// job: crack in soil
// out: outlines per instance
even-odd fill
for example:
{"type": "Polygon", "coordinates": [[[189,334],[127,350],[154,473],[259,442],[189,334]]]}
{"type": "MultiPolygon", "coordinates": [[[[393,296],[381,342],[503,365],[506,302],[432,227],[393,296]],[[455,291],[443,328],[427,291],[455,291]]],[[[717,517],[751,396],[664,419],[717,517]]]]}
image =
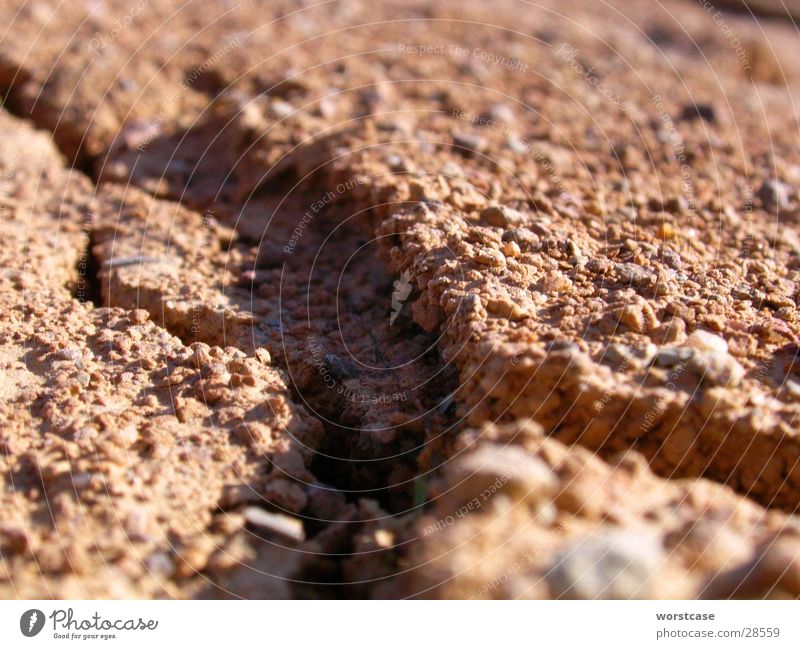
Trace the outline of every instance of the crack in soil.
{"type": "MultiPolygon", "coordinates": [[[[406,511],[420,499],[416,458],[428,444],[446,432],[453,433],[454,409],[448,407],[457,386],[457,370],[444,366],[438,353],[436,337],[419,329],[410,314],[409,286],[393,287],[393,279],[379,258],[379,243],[372,239],[372,228],[363,218],[344,213],[320,216],[317,227],[306,230],[309,236],[290,254],[282,254],[287,274],[281,273],[279,303],[282,354],[272,354],[290,377],[290,387],[297,401],[303,403],[322,423],[326,434],[311,467],[319,478],[341,490],[351,501],[370,496],[392,511],[406,511]]],[[[26,110],[12,88],[5,88],[8,111],[54,134],[52,140],[73,167],[95,182],[102,181],[103,169],[98,169],[99,156],[92,158],[81,146],[81,130],[51,123],[46,113],[26,110]]],[[[103,306],[99,274],[101,266],[93,251],[96,243],[91,224],[87,228],[85,249],[81,252],[74,295],[81,301],[103,306]]],[[[290,209],[274,214],[269,230],[261,233],[257,269],[276,269],[280,261],[274,241],[288,238],[305,213],[290,209]]],[[[261,185],[253,200],[265,195],[270,200],[290,187],[285,173],[261,185]]],[[[188,341],[185,329],[164,323],[165,328],[188,344],[196,339],[214,345],[198,336],[188,341]]],[[[250,288],[264,295],[272,277],[257,281],[258,271],[250,288]]],[[[318,184],[303,188],[310,196],[331,194],[318,184]]],[[[238,224],[246,231],[252,226],[246,222],[238,224]]]]}
{"type": "MultiPolygon", "coordinates": [[[[435,402],[440,389],[453,390],[452,373],[447,381],[440,380],[441,369],[434,341],[420,332],[409,318],[404,317],[389,331],[389,308],[391,301],[391,279],[376,259],[360,260],[350,266],[350,273],[342,273],[335,265],[346,257],[347,248],[356,243],[352,229],[344,228],[326,245],[321,259],[315,260],[305,254],[297,255],[284,292],[286,303],[273,305],[293,320],[302,303],[298,289],[303,266],[312,262],[307,287],[307,326],[299,337],[290,335],[280,342],[286,354],[275,358],[292,379],[290,383],[296,401],[304,403],[324,425],[324,441],[311,466],[317,476],[352,502],[372,497],[386,507],[399,510],[412,506],[416,459],[425,442],[425,436],[441,425],[435,402]],[[313,344],[325,351],[322,365],[337,384],[332,387],[315,369],[314,353],[309,353],[313,344]],[[337,331],[326,324],[325,317],[334,313],[341,315],[343,326],[337,331]],[[350,354],[348,346],[365,355],[362,360],[350,354]],[[331,279],[339,279],[339,287],[331,286],[331,279]],[[368,339],[368,350],[360,343],[368,339]],[[311,298],[312,293],[325,299],[311,298]],[[381,271],[374,272],[376,262],[381,271]]],[[[102,296],[101,270],[122,266],[117,259],[103,265],[97,254],[96,222],[86,219],[84,243],[77,260],[73,296],[81,302],[103,307],[111,296],[102,296]]],[[[342,583],[340,564],[348,558],[353,545],[351,539],[363,526],[363,521],[317,521],[304,515],[303,521],[310,538],[332,527],[345,527],[333,559],[304,570],[297,587],[302,595],[303,583],[342,583]]],[[[95,183],[99,180],[96,161],[75,147],[72,136],[62,134],[52,140],[74,169],[95,183]]],[[[156,311],[151,317],[187,345],[195,341],[216,344],[216,340],[203,341],[201,336],[187,336],[188,328],[165,322],[156,311]]],[[[11,113],[53,133],[52,124],[11,101],[4,104],[11,113]]],[[[140,305],[115,301],[115,306],[131,311],[140,305]]],[[[258,265],[272,267],[275,260],[262,255],[258,265]]],[[[348,590],[331,585],[331,593],[340,596],[348,590]]]]}
{"type": "Polygon", "coordinates": [[[77,272],[77,278],[73,293],[74,297],[82,303],[87,303],[97,307],[102,307],[101,283],[99,278],[100,266],[99,261],[94,253],[95,239],[91,225],[88,225],[85,231],[85,243],[80,253],[76,268],[77,272]]]}
{"type": "MultiPolygon", "coordinates": [[[[270,347],[274,359],[289,376],[288,384],[295,402],[303,404],[323,425],[322,445],[314,451],[311,469],[317,480],[343,494],[352,505],[367,497],[395,515],[407,512],[425,503],[427,481],[418,476],[441,463],[444,445],[459,430],[451,397],[457,388],[457,370],[442,363],[435,336],[419,329],[410,312],[414,297],[410,285],[397,285],[380,258],[380,247],[367,220],[350,212],[347,203],[327,207],[289,255],[281,245],[310,207],[290,198],[259,235],[258,219],[237,223],[243,239],[258,239],[259,247],[248,297],[268,302],[267,311],[279,314],[278,339],[270,347]]],[[[310,538],[341,522],[348,531],[337,548],[336,558],[321,570],[309,569],[303,575],[305,581],[342,582],[340,564],[351,557],[352,538],[363,526],[362,521],[320,522],[303,518],[310,538]]],[[[87,226],[86,246],[80,257],[75,297],[102,307],[100,271],[115,264],[101,264],[95,252],[97,239],[91,223],[87,226]]],[[[272,202],[292,185],[283,174],[260,187],[252,200],[272,202]]],[[[190,328],[163,321],[163,327],[186,342],[218,343],[196,335],[186,336],[190,328]]],[[[82,161],[79,170],[98,181],[97,163],[84,157],[72,156],[73,162],[82,161]]],[[[303,187],[304,195],[328,195],[323,186],[303,187]]],[[[275,327],[256,318],[254,326],[275,333],[275,327]]],[[[245,310],[253,306],[244,300],[239,305],[245,310]]],[[[160,323],[161,312],[150,313],[160,323]]],[[[134,309],[138,304],[122,304],[117,305],[134,309]]]]}
{"type": "MultiPolygon", "coordinates": [[[[280,277],[281,349],[279,355],[299,399],[322,421],[327,433],[312,465],[317,476],[344,491],[350,498],[373,497],[391,512],[403,512],[413,507],[418,455],[433,441],[453,432],[452,410],[442,407],[457,386],[456,370],[444,364],[439,356],[436,336],[423,332],[411,319],[410,304],[402,304],[397,296],[410,291],[392,280],[380,258],[377,241],[371,237],[368,224],[358,221],[345,204],[332,207],[329,213],[320,216],[303,241],[289,255],[280,277]]],[[[269,286],[272,274],[268,270],[260,286],[269,286]]]]}
{"type": "MultiPolygon", "coordinates": [[[[438,335],[424,332],[415,322],[412,305],[421,295],[406,279],[393,277],[381,255],[383,247],[361,203],[337,196],[331,202],[325,197],[334,194],[319,177],[298,186],[289,170],[273,176],[245,200],[220,191],[220,204],[196,188],[213,187],[219,169],[202,169],[192,176],[193,192],[170,195],[173,200],[192,209],[227,212],[226,225],[234,224],[240,241],[257,246],[251,268],[239,267],[243,280],[238,287],[221,288],[242,311],[253,313],[253,329],[266,335],[271,356],[288,377],[286,383],[295,402],[303,405],[323,425],[322,443],[314,450],[310,468],[319,486],[345,498],[348,514],[340,520],[323,520],[308,512],[301,513],[308,538],[326,539],[319,559],[304,566],[294,592],[300,596],[324,592],[340,597],[358,593],[358,587],[342,587],[346,580],[343,565],[359,561],[354,540],[370,520],[360,520],[353,514],[363,499],[372,499],[393,517],[420,510],[428,493],[425,473],[440,466],[449,455],[449,442],[462,428],[451,399],[459,387],[458,370],[441,358],[438,335]],[[324,203],[322,209],[312,209],[314,203],[324,203]]],[[[101,306],[98,259],[91,253],[95,243],[90,226],[78,269],[77,298],[101,306]]],[[[121,186],[122,179],[112,177],[84,154],[75,154],[63,136],[54,141],[78,169],[96,181],[121,186]]],[[[204,151],[207,136],[215,134],[212,128],[194,133],[183,145],[182,159],[204,151]]],[[[163,323],[166,329],[183,340],[219,344],[219,340],[187,335],[192,323],[163,323]]],[[[160,170],[161,147],[172,157],[172,139],[151,143],[151,165],[160,170]]],[[[154,196],[159,194],[147,182],[131,180],[154,196]]],[[[31,115],[15,113],[47,129],[48,124],[31,115]]],[[[147,307],[158,322],[163,314],[147,307]]],[[[149,167],[145,166],[140,178],[148,180],[149,167]]]]}

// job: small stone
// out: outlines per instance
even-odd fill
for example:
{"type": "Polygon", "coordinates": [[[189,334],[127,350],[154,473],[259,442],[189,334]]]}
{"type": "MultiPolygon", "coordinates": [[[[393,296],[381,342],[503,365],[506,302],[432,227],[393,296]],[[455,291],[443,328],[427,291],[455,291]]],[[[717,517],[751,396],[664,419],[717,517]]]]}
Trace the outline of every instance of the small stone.
{"type": "Polygon", "coordinates": [[[389,168],[393,171],[398,172],[404,172],[408,171],[408,169],[404,158],[396,154],[391,154],[386,157],[384,161],[389,168]]]}
{"type": "Polygon", "coordinates": [[[633,349],[629,346],[615,343],[608,346],[604,353],[601,360],[607,362],[613,366],[628,366],[633,362],[634,356],[633,349]]]}
{"type": "Polygon", "coordinates": [[[385,549],[394,546],[394,536],[392,532],[382,529],[378,529],[374,535],[377,546],[385,549]]]}
{"type": "Polygon", "coordinates": [[[602,360],[617,368],[626,368],[630,367],[632,369],[648,365],[653,359],[657,353],[658,349],[656,345],[649,343],[640,348],[615,343],[608,346],[603,356],[602,360]]]}
{"type": "Polygon", "coordinates": [[[771,208],[787,209],[790,204],[789,193],[789,187],[785,184],[777,180],[772,179],[764,182],[758,191],[758,195],[762,202],[764,207],[771,208]]]}
{"type": "Polygon", "coordinates": [[[657,539],[646,534],[627,531],[621,531],[587,536],[559,554],[547,577],[553,597],[590,600],[599,599],[641,599],[656,595],[655,577],[664,558],[664,552],[657,539]]]}
{"type": "Polygon", "coordinates": [[[585,208],[587,212],[596,216],[604,216],[606,212],[603,202],[598,198],[588,200],[585,204],[585,208]]]}
{"type": "Polygon", "coordinates": [[[450,463],[446,470],[452,488],[448,492],[448,498],[453,498],[460,504],[476,500],[483,504],[496,493],[501,492],[516,502],[525,501],[532,503],[547,501],[554,495],[558,485],[558,481],[554,473],[544,461],[520,447],[489,443],[484,443],[475,451],[450,463]]]}
{"type": "Polygon", "coordinates": [[[783,387],[784,391],[788,394],[794,399],[800,399],[800,382],[792,380],[787,380],[783,387]]]}
{"type": "Polygon", "coordinates": [[[514,258],[518,257],[521,253],[520,246],[514,241],[506,241],[503,247],[503,253],[506,257],[510,258],[514,258]]]}
{"type": "Polygon", "coordinates": [[[22,554],[28,549],[29,545],[28,537],[23,526],[8,524],[4,524],[0,526],[0,548],[9,555],[22,554]]]}
{"type": "Polygon", "coordinates": [[[486,307],[487,311],[494,314],[508,319],[513,321],[526,318],[528,315],[524,309],[507,297],[493,297],[488,300],[486,307]]]}
{"type": "Polygon", "coordinates": [[[682,196],[674,196],[667,199],[667,200],[664,204],[664,208],[669,212],[675,214],[684,214],[689,210],[689,205],[686,199],[682,196]]]}
{"type": "Polygon", "coordinates": [[[548,225],[550,224],[549,220],[544,220],[542,219],[530,224],[528,229],[535,235],[541,238],[545,238],[551,236],[552,232],[548,225]]]}
{"type": "Polygon", "coordinates": [[[102,477],[96,474],[88,472],[74,472],[72,475],[72,480],[74,488],[78,491],[82,491],[91,487],[93,482],[97,479],[102,480],[102,477]]]}
{"type": "Polygon", "coordinates": [[[661,223],[658,234],[660,238],[665,239],[674,239],[677,235],[677,230],[669,223],[661,223]]]}
{"type": "Polygon", "coordinates": [[[265,122],[262,110],[256,102],[252,100],[247,100],[238,111],[236,117],[243,128],[248,129],[253,132],[258,132],[264,128],[265,122]]]}
{"type": "Polygon", "coordinates": [[[239,276],[239,281],[240,285],[245,286],[249,286],[253,284],[256,280],[256,274],[255,270],[249,269],[242,272],[239,276]]]}
{"type": "Polygon", "coordinates": [[[727,354],[728,350],[728,344],[723,338],[707,331],[698,329],[690,335],[687,341],[687,346],[706,352],[714,353],[727,354]]]}
{"type": "Polygon", "coordinates": [[[643,332],[645,328],[644,318],[641,306],[639,305],[626,305],[620,313],[619,320],[620,323],[629,329],[636,332],[643,332]]]}
{"type": "Polygon", "coordinates": [[[453,133],[453,144],[462,155],[468,156],[473,154],[483,152],[487,146],[486,139],[476,134],[462,132],[462,133],[453,133]]]}
{"type": "Polygon", "coordinates": [[[522,222],[522,215],[517,211],[502,205],[490,205],[482,210],[480,214],[481,219],[491,226],[498,227],[502,227],[515,226],[522,222]]]}
{"type": "Polygon", "coordinates": [[[285,119],[294,113],[294,107],[289,103],[282,100],[274,100],[269,107],[269,111],[272,116],[277,119],[285,119]]]}
{"type": "Polygon", "coordinates": [[[680,270],[682,263],[680,255],[674,251],[668,248],[662,248],[661,253],[661,257],[665,264],[674,270],[680,270]]]}
{"type": "Polygon", "coordinates": [[[491,248],[480,248],[476,254],[476,261],[481,264],[492,267],[501,267],[505,265],[505,257],[498,251],[491,248]]]}
{"type": "Polygon", "coordinates": [[[543,286],[544,290],[552,294],[566,292],[572,288],[572,281],[567,277],[558,271],[551,271],[544,277],[543,286]]]}
{"type": "Polygon", "coordinates": [[[632,263],[621,263],[616,265],[616,270],[620,280],[622,283],[637,285],[649,282],[651,278],[651,274],[650,270],[640,265],[632,263]]]}
{"type": "Polygon", "coordinates": [[[131,321],[135,324],[142,324],[149,320],[150,316],[149,312],[143,309],[135,309],[130,313],[131,321]]]}
{"type": "Polygon", "coordinates": [[[688,367],[704,384],[716,386],[735,387],[740,384],[744,377],[745,371],[735,358],[731,356],[726,352],[713,351],[705,352],[696,349],[688,361],[688,367]]]}
{"type": "Polygon", "coordinates": [[[506,140],[506,147],[513,152],[521,155],[529,153],[532,147],[523,140],[516,136],[510,135],[506,140]]]}
{"type": "Polygon", "coordinates": [[[132,446],[139,438],[139,433],[136,427],[137,426],[129,425],[122,428],[116,432],[116,437],[123,446],[128,447],[132,446]]]}
{"type": "Polygon", "coordinates": [[[319,102],[317,108],[320,115],[321,116],[326,119],[331,119],[336,113],[336,105],[332,99],[328,97],[323,97],[319,102]]]}
{"type": "Polygon", "coordinates": [[[712,123],[716,121],[716,112],[713,106],[709,104],[699,103],[700,104],[692,102],[684,106],[679,117],[682,120],[692,121],[693,120],[700,119],[712,123]]]}
{"type": "Polygon", "coordinates": [[[502,234],[501,239],[502,242],[514,242],[523,250],[531,250],[537,248],[540,241],[539,237],[530,230],[526,228],[516,228],[507,230],[502,234]]]}
{"type": "Polygon", "coordinates": [[[685,341],[685,322],[679,318],[671,318],[671,319],[657,326],[652,333],[652,338],[662,344],[679,344],[685,341]]]}
{"type": "Polygon", "coordinates": [[[148,532],[149,522],[147,511],[142,507],[136,507],[129,511],[124,520],[124,526],[126,534],[131,541],[137,542],[144,542],[152,540],[148,532]]]}
{"type": "Polygon", "coordinates": [[[77,349],[66,349],[60,350],[56,353],[57,358],[68,361],[75,362],[81,359],[82,355],[81,351],[77,349]]]}
{"type": "Polygon", "coordinates": [[[569,255],[574,258],[579,259],[584,257],[582,251],[575,241],[570,239],[566,243],[566,249],[569,255]]]}
{"type": "Polygon", "coordinates": [[[263,364],[268,366],[271,362],[271,357],[270,353],[267,349],[262,347],[263,348],[257,348],[255,352],[256,358],[263,364]]]}
{"type": "Polygon", "coordinates": [[[176,555],[175,574],[178,578],[186,578],[195,575],[204,569],[207,564],[210,552],[207,540],[201,539],[191,541],[183,548],[178,551],[176,555]]]}
{"type": "Polygon", "coordinates": [[[504,124],[512,124],[515,120],[515,116],[514,112],[508,104],[504,103],[494,103],[486,113],[489,118],[497,122],[500,122],[504,124]]]}
{"type": "Polygon", "coordinates": [[[397,438],[397,428],[385,422],[374,422],[364,426],[362,430],[363,436],[376,443],[383,445],[392,443],[397,438]]]}
{"type": "Polygon", "coordinates": [[[212,364],[213,363],[213,359],[210,353],[210,347],[206,343],[196,342],[189,346],[193,353],[193,357],[194,363],[197,368],[202,369],[212,364]]]}
{"type": "Polygon", "coordinates": [[[253,526],[264,529],[297,542],[304,542],[305,536],[302,521],[296,518],[282,514],[269,512],[257,507],[247,507],[243,513],[244,518],[246,522],[253,526]]]}
{"type": "Polygon", "coordinates": [[[463,178],[465,175],[463,169],[456,163],[452,161],[448,161],[442,166],[440,170],[440,174],[452,178],[463,178]]]}
{"type": "Polygon", "coordinates": [[[264,496],[268,502],[284,510],[295,513],[299,513],[306,507],[308,500],[304,490],[300,485],[285,478],[274,478],[267,485],[264,492],[264,496]]]}
{"type": "Polygon", "coordinates": [[[350,379],[355,378],[361,374],[361,369],[353,362],[348,359],[343,358],[333,354],[326,354],[324,358],[326,365],[335,376],[340,379],[350,379]]]}
{"type": "MultiPolygon", "coordinates": [[[[243,484],[230,484],[224,486],[217,504],[222,510],[228,510],[241,505],[256,502],[262,501],[261,497],[251,486],[243,484]]],[[[240,429],[238,433],[241,437],[244,433],[244,429],[240,429]]]]}
{"type": "Polygon", "coordinates": [[[688,361],[692,354],[692,350],[684,347],[664,347],[659,350],[654,359],[654,364],[659,367],[667,368],[671,368],[688,361]]]}
{"type": "Polygon", "coordinates": [[[175,566],[171,558],[165,552],[154,552],[145,559],[145,564],[149,572],[158,575],[167,576],[172,575],[175,570],[175,566]]]}

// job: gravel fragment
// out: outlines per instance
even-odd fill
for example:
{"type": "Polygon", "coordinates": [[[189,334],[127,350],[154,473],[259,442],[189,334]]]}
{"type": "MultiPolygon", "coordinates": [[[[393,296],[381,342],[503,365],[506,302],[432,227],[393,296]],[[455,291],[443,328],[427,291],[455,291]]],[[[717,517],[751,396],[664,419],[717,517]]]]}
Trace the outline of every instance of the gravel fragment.
{"type": "Polygon", "coordinates": [[[269,106],[269,111],[272,117],[279,119],[285,119],[291,116],[294,112],[294,107],[288,102],[281,100],[273,100],[269,106]]]}
{"type": "Polygon", "coordinates": [[[522,449],[515,446],[505,446],[493,444],[481,444],[477,450],[455,461],[447,469],[449,479],[458,483],[456,490],[448,494],[447,498],[465,502],[477,495],[483,495],[486,501],[497,493],[502,493],[511,498],[514,503],[520,500],[535,502],[548,499],[554,495],[557,482],[555,476],[549,467],[538,458],[532,457],[522,449]]]}
{"type": "Polygon", "coordinates": [[[517,225],[522,222],[522,215],[518,212],[506,206],[500,205],[490,205],[482,210],[480,215],[481,219],[491,226],[504,228],[517,225]]]}
{"type": "Polygon", "coordinates": [[[505,258],[502,253],[491,248],[480,248],[477,252],[475,257],[477,262],[483,265],[498,268],[505,265],[505,258]]]}
{"type": "Polygon", "coordinates": [[[698,329],[689,336],[686,345],[702,351],[714,354],[727,354],[728,350],[728,344],[723,338],[710,332],[704,330],[698,329]]]}
{"type": "Polygon", "coordinates": [[[476,153],[481,153],[486,150],[487,144],[486,139],[479,135],[466,132],[453,133],[453,143],[456,151],[465,156],[473,155],[476,153]]]}
{"type": "Polygon", "coordinates": [[[503,242],[513,242],[519,245],[521,250],[535,250],[539,247],[540,238],[530,230],[525,228],[515,228],[504,231],[501,238],[503,242]]]}
{"type": "Polygon", "coordinates": [[[548,575],[548,581],[555,597],[570,599],[620,599],[649,598],[655,595],[655,577],[664,558],[663,549],[656,539],[648,535],[622,531],[611,533],[600,533],[588,536],[562,552],[557,558],[548,575]]]}
{"type": "Polygon", "coordinates": [[[785,210],[790,207],[790,190],[789,186],[775,179],[764,181],[758,191],[758,195],[761,200],[763,205],[768,209],[774,209],[785,210]]]}
{"type": "Polygon", "coordinates": [[[302,523],[299,519],[282,514],[269,512],[257,507],[247,507],[243,513],[245,519],[249,524],[276,534],[297,542],[303,542],[305,539],[305,534],[302,523]]]}

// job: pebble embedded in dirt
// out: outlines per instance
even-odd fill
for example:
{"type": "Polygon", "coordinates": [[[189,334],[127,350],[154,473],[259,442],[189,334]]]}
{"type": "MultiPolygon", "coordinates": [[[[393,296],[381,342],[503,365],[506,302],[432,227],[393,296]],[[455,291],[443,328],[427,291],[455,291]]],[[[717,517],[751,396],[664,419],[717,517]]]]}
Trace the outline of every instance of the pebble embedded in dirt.
{"type": "Polygon", "coordinates": [[[553,595],[558,598],[573,599],[649,599],[657,593],[655,579],[665,555],[658,540],[649,536],[626,531],[606,534],[600,533],[585,538],[568,547],[558,555],[548,573],[548,580],[553,595]]]}
{"type": "Polygon", "coordinates": [[[777,180],[767,180],[760,187],[758,194],[766,208],[784,210],[788,209],[790,205],[790,197],[789,187],[785,184],[777,180]]]}

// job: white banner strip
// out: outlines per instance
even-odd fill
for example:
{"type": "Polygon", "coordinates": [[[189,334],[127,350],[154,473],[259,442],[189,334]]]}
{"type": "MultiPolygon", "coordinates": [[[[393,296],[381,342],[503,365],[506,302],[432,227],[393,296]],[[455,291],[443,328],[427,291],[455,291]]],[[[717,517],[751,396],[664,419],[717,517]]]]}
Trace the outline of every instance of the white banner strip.
{"type": "Polygon", "coordinates": [[[532,647],[565,646],[655,647],[682,646],[800,647],[800,605],[796,602],[757,601],[687,602],[572,602],[534,601],[492,602],[236,601],[155,602],[149,601],[10,601],[0,603],[0,647],[86,646],[99,644],[110,647],[244,647],[245,642],[269,647],[310,648],[346,645],[384,649],[443,646],[464,648],[516,646],[532,647]]]}

